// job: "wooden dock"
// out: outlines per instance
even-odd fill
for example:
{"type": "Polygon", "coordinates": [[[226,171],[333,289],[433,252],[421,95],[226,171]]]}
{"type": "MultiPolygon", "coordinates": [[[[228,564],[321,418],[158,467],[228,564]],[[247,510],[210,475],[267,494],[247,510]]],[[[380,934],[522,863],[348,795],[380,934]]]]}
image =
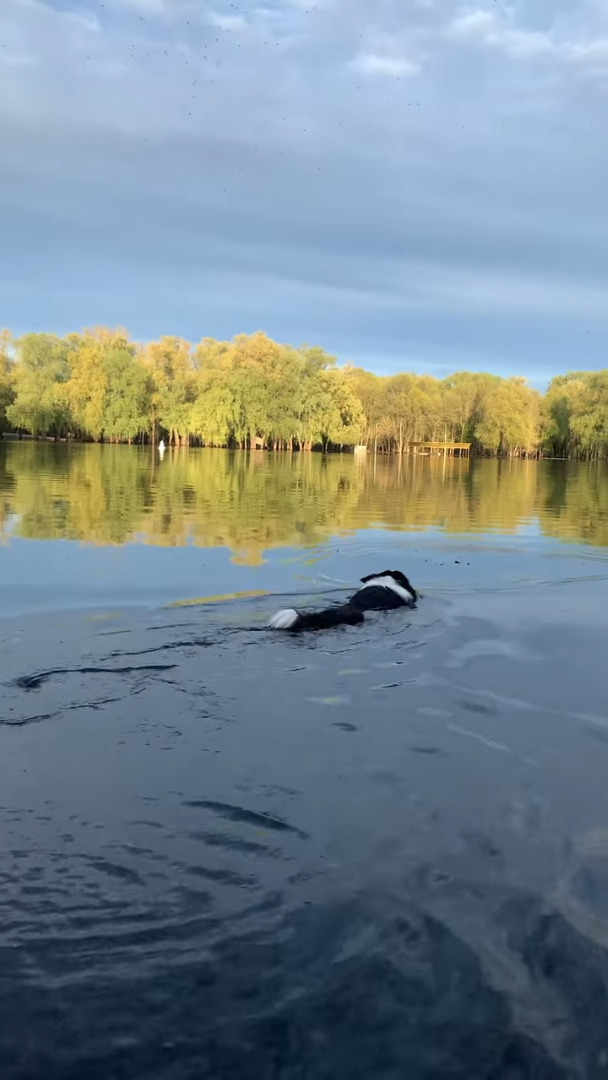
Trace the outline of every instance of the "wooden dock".
{"type": "Polygon", "coordinates": [[[470,456],[471,443],[459,442],[442,442],[428,441],[426,442],[411,442],[407,444],[405,450],[407,453],[428,455],[447,456],[470,456]]]}

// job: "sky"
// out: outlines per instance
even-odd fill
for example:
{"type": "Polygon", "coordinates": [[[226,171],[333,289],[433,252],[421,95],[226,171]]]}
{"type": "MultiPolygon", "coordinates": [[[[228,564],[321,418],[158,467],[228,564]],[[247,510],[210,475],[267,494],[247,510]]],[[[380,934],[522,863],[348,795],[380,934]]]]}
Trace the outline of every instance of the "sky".
{"type": "Polygon", "coordinates": [[[608,334],[608,2],[599,0],[348,0],[0,0],[0,323],[17,333],[47,329],[59,333],[99,324],[126,327],[137,341],[172,333],[194,341],[262,329],[279,342],[320,344],[339,358],[383,373],[410,370],[442,376],[463,369],[522,375],[539,387],[560,371],[607,367],[608,334]]]}

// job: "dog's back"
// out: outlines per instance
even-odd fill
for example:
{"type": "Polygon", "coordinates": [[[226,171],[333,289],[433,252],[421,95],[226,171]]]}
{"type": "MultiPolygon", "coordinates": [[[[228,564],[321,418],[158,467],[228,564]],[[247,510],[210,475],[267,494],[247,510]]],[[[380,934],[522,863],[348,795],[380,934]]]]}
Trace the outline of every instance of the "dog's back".
{"type": "Polygon", "coordinates": [[[270,621],[270,628],[291,631],[315,630],[326,629],[340,625],[354,625],[364,621],[364,612],[374,610],[389,610],[405,606],[413,607],[419,596],[405,575],[398,571],[383,571],[382,573],[369,575],[362,579],[362,587],[344,604],[333,606],[317,612],[300,612],[295,609],[287,609],[277,612],[270,621]]]}

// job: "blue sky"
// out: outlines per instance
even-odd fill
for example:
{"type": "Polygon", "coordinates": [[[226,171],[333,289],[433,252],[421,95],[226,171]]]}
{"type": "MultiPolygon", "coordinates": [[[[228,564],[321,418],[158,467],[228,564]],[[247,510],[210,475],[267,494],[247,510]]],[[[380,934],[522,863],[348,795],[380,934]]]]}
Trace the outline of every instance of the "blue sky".
{"type": "Polygon", "coordinates": [[[319,343],[340,357],[382,372],[408,369],[443,375],[460,368],[522,374],[539,386],[559,370],[608,367],[608,139],[608,4],[603,0],[472,0],[243,0],[0,0],[0,322],[16,331],[51,329],[61,333],[97,323],[126,326],[137,340],[172,332],[194,340],[262,329],[280,341],[319,343]]]}

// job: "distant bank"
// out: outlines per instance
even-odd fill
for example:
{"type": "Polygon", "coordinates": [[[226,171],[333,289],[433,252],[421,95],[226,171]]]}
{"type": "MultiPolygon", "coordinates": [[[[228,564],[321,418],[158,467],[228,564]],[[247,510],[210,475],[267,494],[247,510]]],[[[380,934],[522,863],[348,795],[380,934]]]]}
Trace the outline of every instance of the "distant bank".
{"type": "Polygon", "coordinates": [[[61,337],[44,333],[28,334],[14,340],[8,331],[0,331],[0,431],[7,436],[147,445],[224,447],[257,451],[356,451],[358,455],[382,453],[523,458],[544,456],[600,460],[608,458],[608,372],[573,372],[553,379],[544,397],[518,377],[506,378],[484,373],[459,372],[444,379],[408,372],[382,377],[338,361],[319,347],[281,345],[260,332],[223,341],[204,338],[197,346],[173,336],[143,345],[130,341],[126,331],[98,328],[61,337]]]}

